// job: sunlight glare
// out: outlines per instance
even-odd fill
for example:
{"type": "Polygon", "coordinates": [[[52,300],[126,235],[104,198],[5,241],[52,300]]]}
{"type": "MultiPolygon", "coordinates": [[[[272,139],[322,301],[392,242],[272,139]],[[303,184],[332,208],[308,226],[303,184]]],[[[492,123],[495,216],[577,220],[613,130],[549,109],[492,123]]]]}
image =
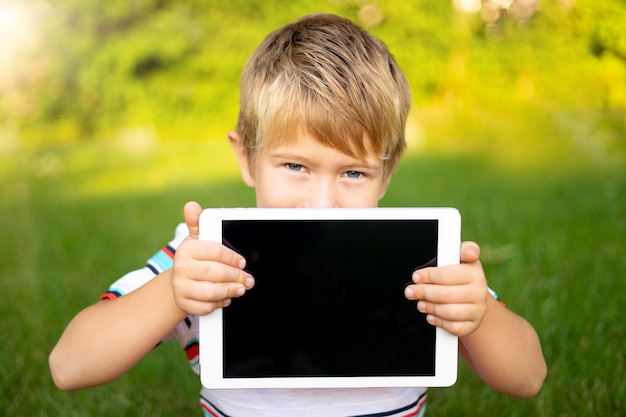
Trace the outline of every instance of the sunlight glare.
{"type": "Polygon", "coordinates": [[[481,10],[482,4],[482,0],[453,0],[453,3],[456,9],[468,13],[475,13],[481,10]]]}
{"type": "Polygon", "coordinates": [[[0,49],[0,78],[9,78],[17,72],[21,63],[38,44],[41,37],[35,17],[37,10],[44,3],[32,2],[25,3],[9,2],[0,2],[0,44],[3,46],[0,49]]]}

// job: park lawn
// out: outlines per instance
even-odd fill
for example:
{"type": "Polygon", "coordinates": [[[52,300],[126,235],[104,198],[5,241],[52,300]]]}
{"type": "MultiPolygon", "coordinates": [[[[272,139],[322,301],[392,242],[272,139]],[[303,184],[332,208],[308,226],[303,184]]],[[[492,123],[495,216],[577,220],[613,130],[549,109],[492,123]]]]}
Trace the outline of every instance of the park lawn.
{"type": "MultiPolygon", "coordinates": [[[[0,229],[3,235],[0,256],[0,331],[4,334],[0,362],[0,411],[17,416],[145,416],[202,415],[197,404],[198,378],[187,368],[185,355],[175,342],[159,346],[131,372],[107,386],[70,393],[57,391],[49,376],[46,357],[67,323],[83,307],[96,301],[109,284],[126,272],[135,269],[171,238],[185,201],[195,199],[205,206],[254,206],[254,193],[240,182],[234,160],[224,141],[205,142],[168,142],[137,149],[94,142],[32,150],[13,151],[0,156],[0,184],[4,193],[0,203],[0,229]]],[[[626,326],[622,318],[626,299],[623,287],[626,264],[626,181],[623,162],[600,161],[564,151],[541,165],[519,162],[514,164],[472,152],[461,154],[436,152],[408,153],[381,204],[387,206],[455,206],[463,216],[463,239],[480,242],[483,252],[482,260],[490,283],[510,308],[526,317],[540,334],[550,373],[540,394],[531,400],[512,399],[487,389],[461,363],[459,379],[455,387],[431,390],[428,415],[536,416],[622,415],[626,388],[623,372],[626,326]]]]}

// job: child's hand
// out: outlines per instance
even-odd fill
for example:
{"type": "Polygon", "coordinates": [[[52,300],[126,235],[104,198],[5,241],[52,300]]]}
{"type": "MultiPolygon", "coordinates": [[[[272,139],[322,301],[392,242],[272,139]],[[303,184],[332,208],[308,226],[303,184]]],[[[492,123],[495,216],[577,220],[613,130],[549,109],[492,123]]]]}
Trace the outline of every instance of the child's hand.
{"type": "Polygon", "coordinates": [[[442,328],[457,336],[465,336],[474,332],[481,324],[486,313],[488,292],[486,280],[479,258],[480,250],[478,245],[473,242],[463,242],[461,246],[460,257],[461,264],[441,267],[426,268],[415,271],[412,276],[414,284],[405,287],[405,295],[407,299],[418,301],[417,306],[418,310],[427,314],[427,320],[432,324],[442,328]]]}
{"type": "Polygon", "coordinates": [[[245,260],[241,255],[219,243],[207,241],[198,240],[199,229],[198,222],[202,208],[198,203],[190,202],[184,206],[184,217],[189,230],[189,235],[179,246],[175,254],[173,270],[173,279],[172,283],[174,299],[178,307],[190,314],[203,315],[210,313],[214,310],[229,305],[232,298],[241,296],[255,284],[252,276],[243,270],[246,264],[245,260]]]}

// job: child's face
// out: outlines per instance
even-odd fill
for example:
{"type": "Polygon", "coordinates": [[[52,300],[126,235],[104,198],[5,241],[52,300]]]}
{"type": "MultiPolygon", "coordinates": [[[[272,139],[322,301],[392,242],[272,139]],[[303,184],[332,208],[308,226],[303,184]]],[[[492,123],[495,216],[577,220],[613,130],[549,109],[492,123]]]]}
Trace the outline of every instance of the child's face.
{"type": "Polygon", "coordinates": [[[320,143],[306,133],[300,133],[293,143],[260,149],[256,155],[254,164],[251,170],[244,148],[237,132],[229,132],[229,139],[236,153],[244,182],[248,185],[255,188],[257,207],[276,207],[299,208],[316,207],[329,208],[352,207],[376,207],[386,190],[388,182],[384,177],[382,160],[371,156],[364,162],[320,143]]]}

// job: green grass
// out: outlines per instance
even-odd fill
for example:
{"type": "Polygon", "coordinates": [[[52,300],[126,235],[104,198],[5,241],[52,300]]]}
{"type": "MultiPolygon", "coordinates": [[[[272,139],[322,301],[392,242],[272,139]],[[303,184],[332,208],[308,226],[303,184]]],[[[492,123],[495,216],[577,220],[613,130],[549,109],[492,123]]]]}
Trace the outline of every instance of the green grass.
{"type": "MultiPolygon", "coordinates": [[[[168,143],[136,149],[91,143],[70,147],[18,151],[0,156],[2,250],[0,254],[0,328],[3,338],[0,360],[0,410],[9,415],[26,416],[142,416],[201,415],[197,405],[198,378],[188,369],[184,355],[175,342],[160,346],[124,377],[106,386],[72,393],[58,392],[49,377],[47,355],[73,314],[96,300],[109,283],[128,271],[142,266],[147,258],[171,237],[176,223],[180,221],[182,204],[194,198],[206,206],[253,206],[254,193],[240,183],[234,160],[224,141],[204,143],[168,143]]],[[[458,383],[450,389],[432,389],[428,415],[557,416],[620,415],[625,411],[624,348],[626,329],[623,318],[626,296],[623,288],[626,263],[626,180],[623,159],[600,163],[582,153],[566,151],[540,166],[524,160],[506,164],[496,158],[470,153],[410,153],[403,161],[382,204],[388,206],[457,206],[463,215],[463,239],[479,241],[483,250],[483,262],[491,285],[512,309],[526,317],[540,333],[550,373],[541,393],[531,400],[512,399],[485,388],[462,364],[458,383]]]]}

